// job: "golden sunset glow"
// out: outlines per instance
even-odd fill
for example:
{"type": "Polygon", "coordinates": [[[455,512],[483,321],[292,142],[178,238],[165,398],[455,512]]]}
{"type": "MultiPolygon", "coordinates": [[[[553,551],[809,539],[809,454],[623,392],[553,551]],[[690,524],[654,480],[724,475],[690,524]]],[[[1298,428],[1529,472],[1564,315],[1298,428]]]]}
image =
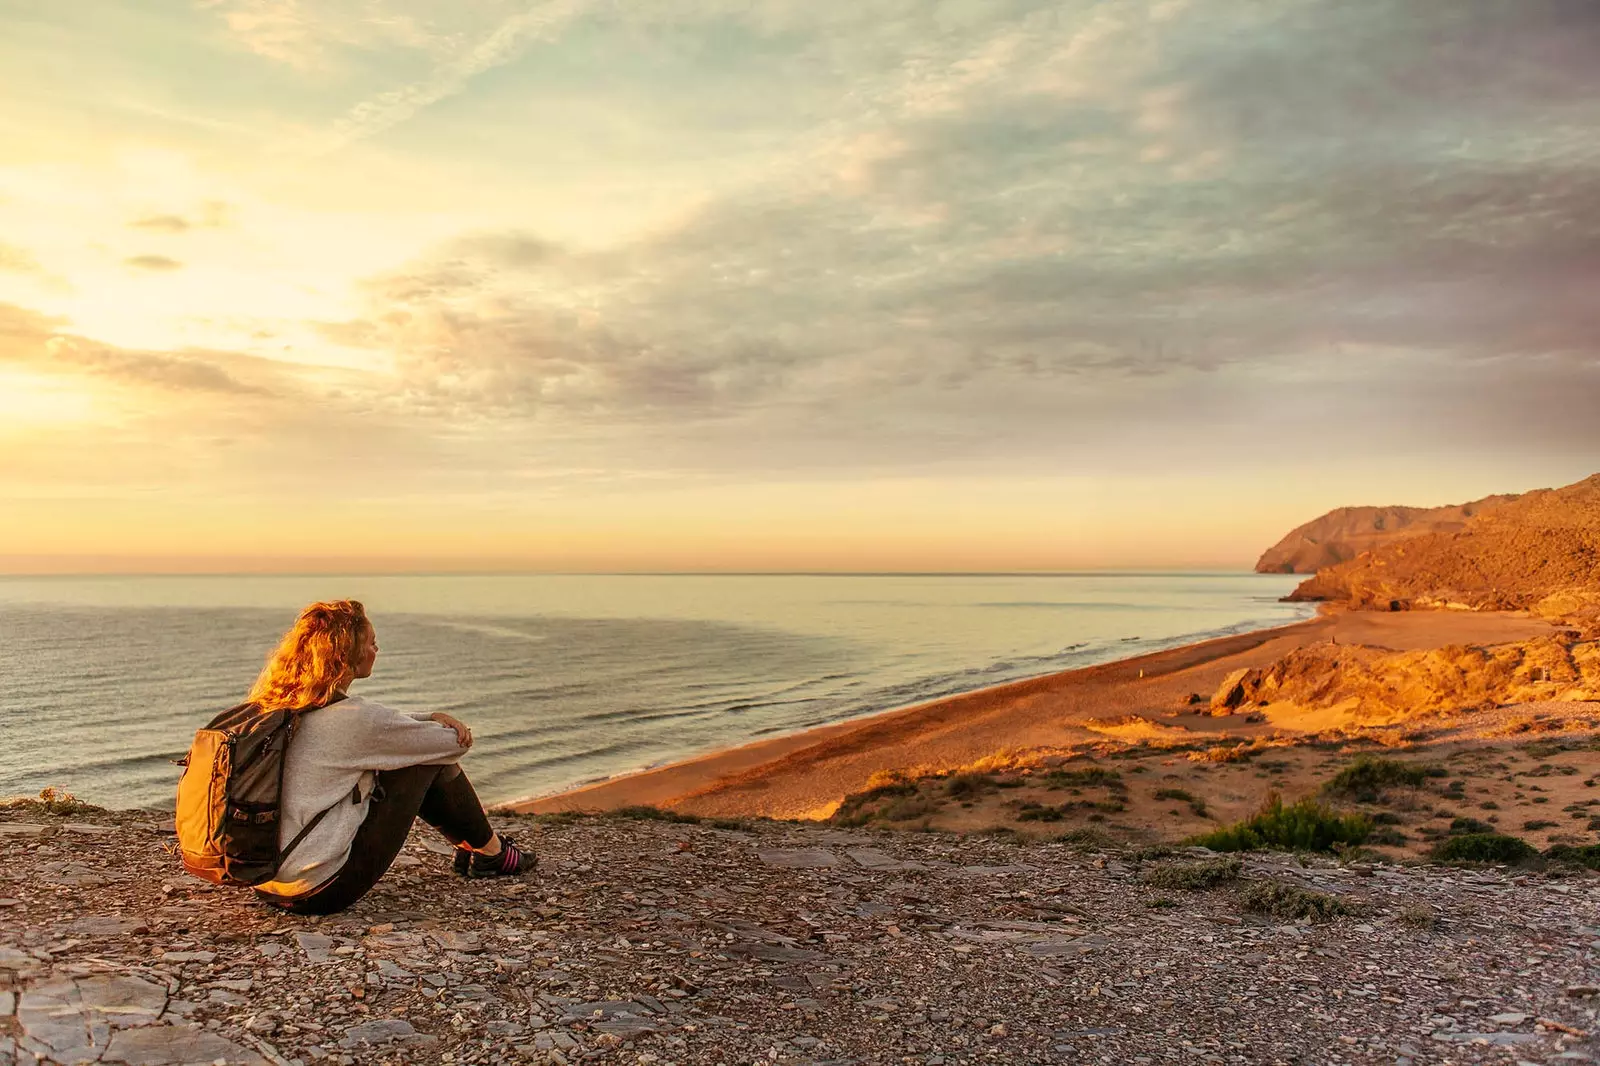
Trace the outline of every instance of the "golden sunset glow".
{"type": "Polygon", "coordinates": [[[1600,158],[1554,8],[1495,28],[1493,56],[1507,78],[1455,91],[1488,39],[1444,8],[1429,14],[1430,53],[1376,17],[1309,0],[1284,13],[1246,3],[994,6],[657,3],[207,0],[159,9],[89,0],[0,19],[0,565],[26,570],[368,567],[411,569],[981,569],[1246,565],[1285,528],[1341,503],[1442,503],[1574,480],[1592,471],[1600,384],[1592,316],[1594,181],[1600,158]],[[1375,115],[1340,101],[1403,81],[1403,103],[1375,115]],[[1299,60],[1255,70],[1252,47],[1299,60]]]}

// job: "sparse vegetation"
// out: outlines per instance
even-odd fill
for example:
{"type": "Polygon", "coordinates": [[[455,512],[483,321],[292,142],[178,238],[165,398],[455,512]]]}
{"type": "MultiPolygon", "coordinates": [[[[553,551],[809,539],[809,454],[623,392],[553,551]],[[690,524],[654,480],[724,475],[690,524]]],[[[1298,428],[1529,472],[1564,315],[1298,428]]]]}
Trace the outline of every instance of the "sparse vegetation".
{"type": "Polygon", "coordinates": [[[1371,833],[1372,823],[1363,815],[1342,815],[1308,798],[1286,807],[1279,796],[1273,794],[1256,814],[1244,821],[1192,838],[1191,843],[1218,851],[1279,850],[1329,851],[1363,843],[1371,833]]]}
{"type": "Polygon", "coordinates": [[[1545,854],[1545,858],[1549,861],[1574,864],[1595,870],[1600,870],[1600,844],[1582,845],[1562,845],[1552,846],[1545,854]]]}
{"type": "Polygon", "coordinates": [[[1190,863],[1169,863],[1153,866],[1143,871],[1140,878],[1143,882],[1156,888],[1189,890],[1194,891],[1210,889],[1237,879],[1242,869],[1242,863],[1239,859],[1229,857],[1190,863]]]}
{"type": "Polygon", "coordinates": [[[1539,819],[1524,821],[1522,828],[1525,831],[1537,831],[1554,827],[1559,824],[1554,821],[1539,819]]]}
{"type": "Polygon", "coordinates": [[[1431,855],[1436,861],[1448,863],[1502,863],[1513,864],[1523,862],[1537,855],[1537,851],[1533,846],[1518,838],[1498,833],[1477,833],[1449,837],[1435,846],[1431,855]]]}
{"type": "Polygon", "coordinates": [[[1178,788],[1162,788],[1153,793],[1156,800],[1172,800],[1186,803],[1194,815],[1204,817],[1207,813],[1207,807],[1206,802],[1184,789],[1178,788]]]}
{"type": "Polygon", "coordinates": [[[1127,787],[1119,772],[1096,767],[1079,770],[1054,769],[1043,775],[1043,780],[1047,787],[1058,788],[1106,787],[1119,792],[1127,787]]]}
{"type": "Polygon", "coordinates": [[[1320,921],[1354,913],[1352,908],[1334,896],[1301,888],[1285,882],[1264,879],[1248,882],[1241,894],[1241,903],[1245,910],[1286,919],[1305,919],[1320,921]]]}
{"type": "Polygon", "coordinates": [[[1324,787],[1325,792],[1349,797],[1359,802],[1377,803],[1384,791],[1391,788],[1418,788],[1424,784],[1429,774],[1425,768],[1395,759],[1363,755],[1358,757],[1336,774],[1324,787]]]}
{"type": "Polygon", "coordinates": [[[536,823],[550,825],[570,825],[586,817],[585,812],[567,810],[535,814],[531,816],[536,823]]]}
{"type": "Polygon", "coordinates": [[[1396,916],[1399,923],[1414,929],[1425,930],[1433,929],[1437,920],[1432,908],[1422,904],[1412,904],[1401,909],[1396,916]]]}
{"type": "Polygon", "coordinates": [[[885,805],[879,812],[879,816],[885,820],[895,822],[908,821],[936,813],[939,809],[938,804],[929,798],[918,795],[912,795],[896,799],[885,805]]]}
{"type": "Polygon", "coordinates": [[[1449,828],[1449,833],[1453,835],[1482,834],[1493,834],[1496,830],[1491,824],[1468,816],[1460,816],[1453,819],[1449,828]]]}
{"type": "Polygon", "coordinates": [[[697,824],[702,821],[698,816],[647,805],[638,805],[618,808],[609,812],[611,817],[637,820],[659,821],[689,824],[697,824]]]}
{"type": "Polygon", "coordinates": [[[892,779],[884,783],[874,784],[869,780],[869,788],[861,792],[847,795],[831,819],[834,823],[846,826],[862,826],[872,819],[871,806],[879,801],[918,795],[919,790],[917,784],[901,779],[892,779]]]}
{"type": "Polygon", "coordinates": [[[17,797],[0,800],[0,808],[9,809],[20,809],[56,815],[70,815],[101,811],[103,808],[82,802],[65,789],[54,786],[41,789],[37,797],[17,797]]]}
{"type": "Polygon", "coordinates": [[[999,787],[994,777],[986,773],[957,773],[946,780],[945,789],[947,795],[954,799],[963,800],[976,798],[999,787]]]}
{"type": "Polygon", "coordinates": [[[1366,841],[1367,845],[1382,846],[1403,846],[1409,842],[1407,835],[1395,826],[1386,825],[1375,827],[1369,835],[1366,841]]]}

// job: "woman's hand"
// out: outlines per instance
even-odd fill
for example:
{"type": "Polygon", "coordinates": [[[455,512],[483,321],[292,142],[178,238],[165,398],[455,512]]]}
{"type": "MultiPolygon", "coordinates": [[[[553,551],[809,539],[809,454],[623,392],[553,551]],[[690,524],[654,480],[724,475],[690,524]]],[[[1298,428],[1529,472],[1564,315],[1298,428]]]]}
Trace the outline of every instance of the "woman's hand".
{"type": "Polygon", "coordinates": [[[473,741],[471,730],[461,721],[442,712],[436,712],[430,715],[430,720],[437,722],[450,728],[456,732],[458,744],[463,748],[471,748],[473,741]]]}

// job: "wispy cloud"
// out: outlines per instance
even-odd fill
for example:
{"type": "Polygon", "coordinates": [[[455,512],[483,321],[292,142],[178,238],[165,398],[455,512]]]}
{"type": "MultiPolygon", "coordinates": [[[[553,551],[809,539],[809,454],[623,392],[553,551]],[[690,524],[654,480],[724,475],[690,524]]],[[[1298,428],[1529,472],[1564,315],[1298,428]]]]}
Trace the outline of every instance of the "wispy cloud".
{"type": "Polygon", "coordinates": [[[183,233],[193,228],[193,224],[183,216],[169,214],[142,217],[129,223],[130,228],[142,229],[168,233],[183,233]]]}
{"type": "Polygon", "coordinates": [[[517,57],[533,41],[550,39],[588,6],[588,0],[542,0],[529,9],[505,19],[463,53],[439,65],[423,79],[373,96],[351,107],[334,128],[327,150],[334,150],[346,144],[382,133],[404,122],[423,109],[461,92],[478,76],[517,57]]]}
{"type": "Polygon", "coordinates": [[[65,321],[16,305],[0,303],[0,363],[57,373],[84,374],[115,383],[173,393],[215,393],[260,397],[296,394],[282,365],[236,353],[193,351],[165,352],[130,350],[65,331],[65,321]]]}
{"type": "Polygon", "coordinates": [[[32,254],[24,249],[0,242],[0,271],[6,271],[27,274],[36,274],[43,273],[43,268],[32,254]]]}
{"type": "Polygon", "coordinates": [[[168,272],[180,270],[185,266],[182,262],[167,256],[154,254],[141,254],[124,259],[124,264],[133,269],[150,272],[168,272]]]}
{"type": "Polygon", "coordinates": [[[227,224],[230,214],[229,204],[213,200],[203,203],[195,214],[165,213],[143,215],[128,222],[129,228],[168,234],[182,234],[196,229],[221,227],[227,224]]]}

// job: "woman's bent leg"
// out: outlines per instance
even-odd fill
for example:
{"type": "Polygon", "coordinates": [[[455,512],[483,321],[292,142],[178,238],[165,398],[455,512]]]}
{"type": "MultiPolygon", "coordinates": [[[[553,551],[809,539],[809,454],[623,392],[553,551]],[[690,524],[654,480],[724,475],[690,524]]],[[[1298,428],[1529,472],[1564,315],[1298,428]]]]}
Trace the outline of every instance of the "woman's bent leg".
{"type": "Polygon", "coordinates": [[[300,914],[323,915],[343,910],[365,895],[386,872],[405,843],[411,827],[443,771],[453,770],[464,779],[455,765],[419,765],[396,770],[379,772],[367,816],[356,833],[346,863],[330,881],[315,891],[283,904],[289,911],[300,914]]]}
{"type": "Polygon", "coordinates": [[[436,828],[453,844],[481,848],[490,842],[494,835],[481,802],[467,776],[457,764],[443,766],[422,800],[418,814],[424,821],[436,828]]]}

